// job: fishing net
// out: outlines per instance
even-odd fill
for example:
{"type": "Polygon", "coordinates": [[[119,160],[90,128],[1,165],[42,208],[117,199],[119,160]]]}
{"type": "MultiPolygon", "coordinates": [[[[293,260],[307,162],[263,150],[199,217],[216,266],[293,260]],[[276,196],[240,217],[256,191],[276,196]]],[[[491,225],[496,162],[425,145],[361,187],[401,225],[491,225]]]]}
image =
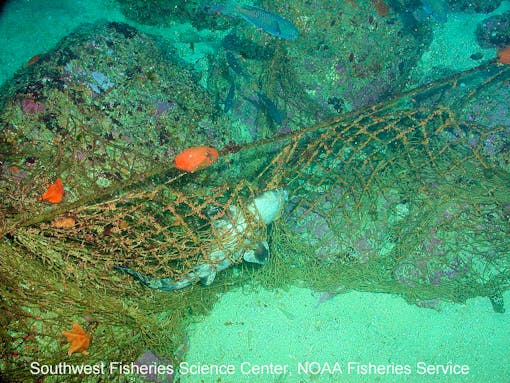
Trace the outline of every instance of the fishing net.
{"type": "MultiPolygon", "coordinates": [[[[178,172],[172,162],[174,156],[162,142],[168,134],[157,121],[170,118],[182,130],[201,124],[198,116],[214,115],[214,109],[200,90],[189,91],[193,81],[174,81],[182,87],[175,111],[169,104],[151,123],[130,118],[116,114],[114,102],[135,87],[153,87],[146,103],[153,102],[155,81],[163,69],[155,67],[123,88],[108,80],[107,69],[71,68],[73,51],[57,67],[62,82],[47,87],[42,74],[31,84],[20,82],[5,91],[12,97],[4,103],[0,141],[2,154],[0,236],[2,296],[1,370],[13,379],[29,379],[29,363],[56,364],[65,356],[65,339],[60,334],[78,320],[93,337],[90,354],[79,359],[88,363],[113,360],[133,361],[146,349],[168,358],[179,358],[186,346],[182,330],[189,315],[207,312],[219,293],[254,280],[275,288],[293,282],[332,292],[343,292],[352,289],[398,293],[421,306],[438,299],[462,302],[477,295],[490,297],[496,311],[504,311],[501,293],[508,288],[510,277],[510,179],[508,114],[490,103],[510,79],[508,68],[489,64],[416,89],[381,103],[293,132],[242,145],[217,142],[222,148],[218,162],[196,173],[178,172]],[[116,267],[156,279],[180,280],[193,273],[198,265],[219,263],[210,255],[220,248],[231,264],[242,264],[238,254],[254,243],[267,240],[270,244],[270,264],[259,267],[233,267],[221,273],[208,288],[196,284],[170,293],[150,289],[116,267]],[[278,220],[268,227],[251,206],[265,191],[285,190],[289,195],[278,220]],[[57,176],[63,180],[66,195],[62,203],[50,205],[38,199],[57,176]],[[84,86],[72,89],[64,76],[81,76],[95,86],[101,102],[84,86]],[[233,211],[239,211],[246,223],[241,230],[222,230],[217,222],[233,222],[233,211]],[[44,96],[44,108],[35,98],[44,96]]],[[[174,146],[184,148],[186,143],[202,144],[206,133],[197,130],[174,146]]],[[[129,28],[109,25],[120,34],[138,38],[129,28]]],[[[181,68],[165,76],[188,76],[181,68]]],[[[220,116],[208,123],[222,125],[220,116]]],[[[88,378],[70,375],[69,380],[88,378]]]]}

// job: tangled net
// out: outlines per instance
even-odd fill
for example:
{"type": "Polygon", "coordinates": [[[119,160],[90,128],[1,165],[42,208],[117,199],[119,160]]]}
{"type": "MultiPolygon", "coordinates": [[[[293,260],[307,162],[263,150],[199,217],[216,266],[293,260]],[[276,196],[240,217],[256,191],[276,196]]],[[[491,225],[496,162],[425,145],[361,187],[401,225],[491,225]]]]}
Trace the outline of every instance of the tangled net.
{"type": "MultiPolygon", "coordinates": [[[[409,92],[399,97],[296,132],[221,151],[219,162],[197,173],[180,173],[173,168],[172,158],[159,157],[157,161],[144,149],[145,141],[158,141],[149,131],[143,139],[129,143],[106,138],[67,104],[56,102],[52,112],[59,120],[59,130],[41,125],[26,131],[9,122],[17,112],[15,104],[5,107],[0,145],[5,156],[0,187],[2,196],[0,233],[2,296],[1,369],[13,379],[29,378],[28,365],[32,360],[48,364],[59,363],[66,349],[60,333],[79,318],[98,339],[87,361],[133,360],[146,348],[171,356],[183,341],[182,328],[188,315],[207,311],[218,293],[258,277],[277,286],[299,279],[310,286],[336,292],[354,289],[399,293],[415,304],[436,299],[462,301],[475,296],[490,296],[497,311],[505,310],[500,297],[510,282],[510,185],[508,153],[510,142],[508,126],[485,124],[481,112],[476,119],[468,118],[483,97],[509,79],[508,68],[487,65],[409,92]],[[226,240],[215,228],[215,221],[224,219],[233,205],[250,217],[249,204],[260,192],[284,188],[290,195],[284,212],[272,230],[272,264],[238,275],[228,272],[207,289],[195,286],[169,294],[147,289],[127,275],[114,271],[120,264],[149,277],[180,279],[209,258],[212,248],[221,248],[226,240]],[[37,200],[56,175],[63,178],[67,193],[64,203],[50,206],[37,200]],[[37,153],[39,160],[14,183],[22,163],[37,153]],[[77,153],[87,147],[87,162],[77,153]]],[[[238,232],[240,244],[266,230],[257,218],[244,231],[238,232]]]]}

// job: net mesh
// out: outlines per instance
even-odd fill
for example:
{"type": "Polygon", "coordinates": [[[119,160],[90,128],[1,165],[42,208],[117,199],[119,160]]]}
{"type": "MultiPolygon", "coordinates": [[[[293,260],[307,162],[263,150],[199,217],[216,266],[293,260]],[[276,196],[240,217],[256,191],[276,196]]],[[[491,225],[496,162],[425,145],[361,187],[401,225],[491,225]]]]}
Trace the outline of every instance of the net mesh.
{"type": "Polygon", "coordinates": [[[173,168],[172,158],[155,160],[143,149],[144,141],[129,144],[106,138],[91,127],[102,123],[87,123],[60,96],[54,100],[60,131],[41,126],[27,131],[10,124],[15,108],[5,110],[1,142],[5,156],[1,184],[2,199],[0,229],[2,297],[2,369],[11,376],[26,377],[29,361],[51,364],[60,361],[65,347],[61,333],[79,318],[96,337],[102,339],[87,358],[91,360],[133,360],[146,348],[170,355],[184,343],[182,332],[174,331],[192,313],[206,312],[219,292],[247,282],[253,270],[237,275],[228,271],[207,289],[195,286],[169,294],[148,289],[113,268],[119,264],[150,277],[180,280],[201,263],[214,263],[210,249],[226,249],[232,240],[237,244],[226,253],[233,264],[242,261],[232,256],[247,242],[265,238],[266,227],[248,207],[262,191],[285,188],[290,195],[281,218],[273,225],[271,265],[254,270],[262,274],[279,273],[278,287],[296,278],[313,287],[339,292],[353,289],[399,293],[416,303],[434,299],[461,301],[474,296],[500,296],[510,281],[510,193],[508,150],[510,143],[508,126],[484,123],[466,117],[481,96],[509,80],[509,69],[487,65],[414,90],[389,101],[284,135],[222,150],[218,162],[197,173],[180,173],[173,168]],[[65,181],[66,199],[62,204],[48,206],[37,199],[59,173],[65,181]],[[247,218],[248,227],[239,233],[219,230],[214,222],[228,217],[230,206],[237,206],[247,218]],[[19,183],[11,181],[18,162],[36,153],[42,158],[19,183]],[[80,148],[88,152],[88,165],[80,157],[80,148]],[[498,141],[498,152],[488,143],[498,141]]]}

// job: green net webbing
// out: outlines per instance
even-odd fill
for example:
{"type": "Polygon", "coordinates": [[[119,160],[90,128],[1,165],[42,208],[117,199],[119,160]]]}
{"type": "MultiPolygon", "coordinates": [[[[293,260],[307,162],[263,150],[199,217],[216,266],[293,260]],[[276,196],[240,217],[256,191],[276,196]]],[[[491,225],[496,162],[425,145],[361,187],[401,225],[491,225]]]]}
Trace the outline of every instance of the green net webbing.
{"type": "Polygon", "coordinates": [[[145,276],[178,280],[203,263],[214,263],[210,249],[224,249],[233,264],[242,260],[232,256],[249,241],[266,239],[266,227],[250,209],[251,202],[266,190],[286,190],[289,196],[280,218],[272,226],[270,264],[257,269],[256,273],[278,273],[273,287],[298,280],[309,286],[335,292],[353,289],[399,293],[414,303],[434,299],[461,301],[477,296],[499,297],[510,282],[510,224],[509,129],[501,123],[487,123],[491,109],[480,101],[510,80],[510,71],[504,66],[487,65],[420,88],[379,104],[291,133],[242,146],[222,149],[218,162],[196,173],[182,173],[175,170],[171,159],[156,161],[143,149],[143,140],[134,143],[106,138],[93,128],[105,122],[89,123],[67,106],[56,102],[53,111],[59,120],[59,131],[42,125],[27,131],[9,122],[18,111],[14,105],[5,109],[1,140],[2,152],[6,154],[0,186],[2,197],[0,228],[2,298],[2,369],[22,375],[30,360],[49,363],[60,358],[66,344],[59,334],[80,317],[97,338],[102,338],[89,359],[133,360],[143,347],[159,350],[179,344],[183,334],[170,332],[184,316],[207,310],[217,293],[246,282],[255,270],[246,270],[244,277],[228,272],[208,288],[197,286],[166,294],[142,286],[129,276],[114,270],[119,264],[145,276]],[[67,197],[62,204],[48,205],[37,200],[57,175],[63,179],[67,197]],[[242,211],[248,225],[242,230],[219,230],[215,223],[228,217],[233,206],[242,211]],[[27,157],[36,153],[39,160],[18,183],[12,180],[27,157]],[[87,148],[87,162],[82,159],[78,148],[87,148]],[[134,346],[133,336],[141,341],[134,346]]]}

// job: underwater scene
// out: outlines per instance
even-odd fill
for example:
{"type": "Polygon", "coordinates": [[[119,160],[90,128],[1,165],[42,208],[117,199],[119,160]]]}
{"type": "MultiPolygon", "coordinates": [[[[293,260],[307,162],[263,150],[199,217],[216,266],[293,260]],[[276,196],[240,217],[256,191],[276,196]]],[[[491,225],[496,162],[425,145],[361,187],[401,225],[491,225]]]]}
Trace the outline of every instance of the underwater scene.
{"type": "Polygon", "coordinates": [[[510,1],[506,0],[52,0],[9,0],[0,4],[0,382],[348,383],[510,383],[510,1]]]}

